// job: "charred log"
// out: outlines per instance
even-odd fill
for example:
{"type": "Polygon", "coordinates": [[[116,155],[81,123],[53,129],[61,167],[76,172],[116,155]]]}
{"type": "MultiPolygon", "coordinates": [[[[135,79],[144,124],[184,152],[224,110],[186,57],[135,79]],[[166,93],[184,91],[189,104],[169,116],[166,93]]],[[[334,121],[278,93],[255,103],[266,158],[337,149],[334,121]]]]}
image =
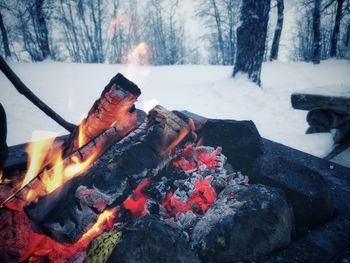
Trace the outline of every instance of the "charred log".
{"type": "MultiPolygon", "coordinates": [[[[92,154],[95,154],[94,158],[97,160],[103,152],[107,151],[115,142],[119,141],[139,126],[144,121],[145,115],[142,111],[137,110],[129,114],[114,126],[101,134],[79,149],[74,152],[62,161],[64,168],[71,164],[76,160],[83,162],[90,158],[92,154]]],[[[45,177],[50,176],[54,173],[55,166],[51,167],[46,167],[42,173],[41,173],[22,189],[12,198],[5,203],[7,207],[15,210],[19,210],[30,201],[34,200],[38,197],[43,196],[48,194],[46,185],[44,185],[45,177]],[[33,196],[30,198],[27,196],[33,196]]]]}
{"type": "Polygon", "coordinates": [[[155,176],[160,168],[168,163],[171,150],[189,133],[189,126],[174,114],[157,105],[149,114],[148,120],[122,140],[111,147],[97,162],[89,172],[82,177],[74,179],[69,186],[64,186],[69,196],[59,194],[60,188],[51,194],[39,198],[38,202],[30,204],[25,209],[29,217],[33,221],[58,242],[76,242],[82,235],[96,220],[99,213],[112,206],[120,205],[126,198],[143,180],[155,176]],[[87,196],[98,199],[89,203],[87,196]]]}
{"type": "Polygon", "coordinates": [[[94,103],[87,116],[74,131],[66,144],[68,146],[66,150],[67,155],[71,153],[82,146],[86,143],[94,138],[102,132],[113,126],[121,120],[129,112],[133,110],[134,104],[141,92],[137,85],[125,78],[122,74],[118,73],[109,83],[104,89],[99,99],[94,103]]]}

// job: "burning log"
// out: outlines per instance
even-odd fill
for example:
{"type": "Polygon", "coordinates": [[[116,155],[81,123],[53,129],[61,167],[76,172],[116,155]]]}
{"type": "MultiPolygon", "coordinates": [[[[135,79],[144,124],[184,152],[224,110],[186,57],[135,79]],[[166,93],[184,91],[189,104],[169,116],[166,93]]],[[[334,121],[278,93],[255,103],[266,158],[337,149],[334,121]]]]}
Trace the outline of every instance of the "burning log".
{"type": "MultiPolygon", "coordinates": [[[[30,218],[56,241],[73,243],[79,239],[96,220],[99,213],[109,207],[120,205],[141,182],[156,175],[160,169],[169,163],[171,151],[190,133],[190,127],[173,113],[158,105],[148,114],[148,120],[122,140],[114,144],[96,163],[84,177],[75,178],[69,187],[65,185],[51,194],[40,197],[36,203],[32,203],[24,209],[30,218]],[[62,187],[65,193],[60,192],[62,187]]],[[[134,207],[129,207],[131,214],[134,207]]]]}
{"type": "Polygon", "coordinates": [[[137,85],[125,78],[122,74],[118,73],[109,83],[104,89],[99,99],[94,104],[90,110],[87,117],[83,119],[79,126],[75,129],[67,143],[68,146],[66,150],[66,154],[69,154],[94,138],[102,132],[108,129],[116,124],[127,115],[127,113],[134,108],[134,104],[141,92],[137,85]]]}
{"type": "MultiPolygon", "coordinates": [[[[21,209],[24,205],[40,196],[48,194],[58,187],[63,181],[67,181],[76,176],[81,174],[108,149],[111,145],[120,140],[137,127],[144,121],[145,114],[139,110],[135,110],[133,104],[141,93],[137,86],[120,74],[117,74],[104,89],[99,100],[95,102],[87,117],[82,122],[74,131],[68,140],[64,143],[61,142],[53,144],[46,156],[46,164],[42,166],[42,172],[33,180],[30,179],[28,184],[20,188],[14,199],[7,203],[7,207],[14,209],[21,209]],[[63,151],[66,157],[62,160],[57,161],[57,154],[60,159],[63,151]]],[[[10,197],[5,200],[9,201],[10,197]]]]}
{"type": "Polygon", "coordinates": [[[71,167],[73,171],[65,171],[63,178],[60,180],[55,177],[57,165],[51,167],[47,167],[35,178],[4,204],[9,208],[15,210],[21,210],[24,205],[28,204],[28,202],[36,200],[40,196],[44,196],[52,192],[65,182],[79,175],[74,173],[74,170],[85,167],[80,172],[79,176],[85,171],[114,143],[120,140],[137,127],[144,121],[145,116],[142,111],[137,110],[131,113],[128,113],[128,116],[111,128],[107,130],[81,148],[72,153],[59,164],[63,167],[71,167]]]}

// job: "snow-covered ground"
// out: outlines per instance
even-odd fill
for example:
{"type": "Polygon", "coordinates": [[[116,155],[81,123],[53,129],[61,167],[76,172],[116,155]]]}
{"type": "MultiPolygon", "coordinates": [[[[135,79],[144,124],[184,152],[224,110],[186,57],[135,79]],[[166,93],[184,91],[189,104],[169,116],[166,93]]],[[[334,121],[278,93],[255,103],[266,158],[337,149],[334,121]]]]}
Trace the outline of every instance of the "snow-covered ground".
{"type": "MultiPolygon", "coordinates": [[[[168,109],[187,110],[206,117],[215,118],[243,120],[253,120],[262,136],[314,155],[322,157],[330,151],[332,143],[331,135],[327,133],[322,134],[304,135],[307,128],[305,111],[294,110],[291,106],[290,97],[292,92],[323,86],[336,85],[347,85],[350,81],[350,62],[343,60],[327,60],[316,66],[310,63],[298,62],[293,63],[269,62],[263,64],[262,77],[262,88],[259,88],[242,76],[231,79],[232,66],[189,65],[177,66],[138,66],[116,65],[60,63],[49,61],[38,63],[19,63],[11,62],[10,65],[23,81],[39,97],[67,120],[74,123],[78,123],[83,114],[87,113],[93,103],[99,96],[103,88],[117,72],[121,72],[136,83],[143,91],[137,106],[149,108],[157,101],[168,109]]],[[[0,73],[0,88],[1,92],[0,101],[6,110],[8,119],[8,144],[12,145],[29,141],[33,130],[48,130],[62,134],[66,132],[17,92],[4,75],[0,73]]]]}

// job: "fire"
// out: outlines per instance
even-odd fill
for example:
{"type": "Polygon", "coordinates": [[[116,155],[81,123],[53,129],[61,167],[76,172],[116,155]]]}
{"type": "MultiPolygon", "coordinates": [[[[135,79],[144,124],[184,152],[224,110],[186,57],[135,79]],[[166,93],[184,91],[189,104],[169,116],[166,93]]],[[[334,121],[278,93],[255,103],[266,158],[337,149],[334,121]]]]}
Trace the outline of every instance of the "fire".
{"type": "Polygon", "coordinates": [[[45,170],[42,177],[42,181],[46,188],[46,193],[48,194],[52,192],[65,183],[73,178],[82,174],[88,170],[92,163],[96,160],[97,152],[95,152],[89,156],[86,160],[81,161],[77,156],[73,155],[69,158],[69,163],[70,164],[66,165],[67,161],[62,160],[62,151],[60,150],[57,154],[54,161],[54,165],[52,169],[45,170]]]}
{"type": "Polygon", "coordinates": [[[184,213],[191,210],[195,213],[202,213],[208,210],[211,205],[213,204],[216,199],[216,191],[211,185],[212,177],[208,177],[203,179],[197,179],[194,185],[193,191],[189,194],[189,199],[185,202],[181,200],[175,195],[172,193],[167,194],[165,201],[163,205],[167,211],[171,214],[184,213]]]}
{"type": "Polygon", "coordinates": [[[47,132],[39,131],[35,131],[32,135],[32,142],[26,146],[26,151],[28,154],[28,164],[29,166],[22,182],[21,188],[22,188],[30,182],[38,173],[42,167],[44,163],[46,155],[55,138],[53,137],[50,138],[45,140],[37,140],[47,136],[50,134],[47,132]]]}
{"type": "Polygon", "coordinates": [[[123,204],[125,208],[132,212],[133,216],[137,217],[140,216],[144,216],[148,213],[145,206],[147,202],[147,198],[142,192],[143,189],[150,183],[149,180],[145,180],[140,183],[140,184],[133,192],[133,194],[126,199],[123,204]]]}
{"type": "Polygon", "coordinates": [[[90,241],[95,237],[99,235],[105,230],[111,230],[113,227],[113,221],[116,217],[117,210],[118,209],[114,208],[113,209],[107,210],[100,214],[97,221],[96,222],[77,242],[79,243],[83,241],[84,240],[88,240],[90,241]]]}

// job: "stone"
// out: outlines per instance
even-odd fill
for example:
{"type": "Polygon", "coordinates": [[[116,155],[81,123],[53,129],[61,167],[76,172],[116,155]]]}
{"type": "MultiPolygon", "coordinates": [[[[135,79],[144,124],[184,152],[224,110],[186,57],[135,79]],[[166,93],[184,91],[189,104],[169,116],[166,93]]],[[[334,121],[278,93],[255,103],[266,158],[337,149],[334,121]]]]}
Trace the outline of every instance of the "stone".
{"type": "Polygon", "coordinates": [[[308,231],[317,226],[324,223],[332,217],[334,210],[332,203],[330,191],[325,181],[317,170],[304,164],[297,159],[291,158],[294,152],[285,150],[282,154],[280,151],[266,151],[264,155],[258,159],[254,165],[253,171],[250,177],[251,183],[262,184],[280,188],[285,192],[287,200],[292,207],[295,218],[296,226],[297,236],[304,234],[308,231]]]}
{"type": "Polygon", "coordinates": [[[191,240],[193,246],[198,250],[199,254],[204,262],[227,262],[250,261],[268,254],[277,248],[286,246],[290,243],[293,224],[293,217],[292,212],[285,199],[283,191],[279,189],[260,185],[240,185],[236,186],[228,185],[219,195],[213,206],[209,209],[200,221],[194,227],[191,240]]]}
{"type": "Polygon", "coordinates": [[[235,171],[240,171],[245,175],[250,175],[252,166],[256,159],[263,154],[263,146],[262,139],[254,123],[250,121],[222,120],[216,119],[208,119],[193,113],[186,111],[181,112],[177,111],[175,113],[187,123],[190,117],[194,122],[197,128],[203,126],[198,132],[198,138],[203,139],[202,144],[206,146],[211,146],[215,148],[219,146],[223,148],[223,154],[227,157],[228,161],[233,167],[235,171]]]}
{"type": "Polygon", "coordinates": [[[126,262],[131,263],[137,262],[148,263],[160,262],[179,263],[200,263],[197,254],[190,250],[189,244],[184,233],[168,225],[163,221],[152,216],[147,216],[136,221],[129,229],[128,233],[123,232],[123,239],[117,244],[107,262],[108,263],[122,263],[126,262]]]}

